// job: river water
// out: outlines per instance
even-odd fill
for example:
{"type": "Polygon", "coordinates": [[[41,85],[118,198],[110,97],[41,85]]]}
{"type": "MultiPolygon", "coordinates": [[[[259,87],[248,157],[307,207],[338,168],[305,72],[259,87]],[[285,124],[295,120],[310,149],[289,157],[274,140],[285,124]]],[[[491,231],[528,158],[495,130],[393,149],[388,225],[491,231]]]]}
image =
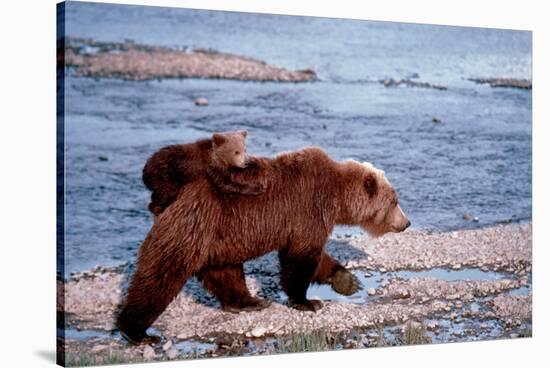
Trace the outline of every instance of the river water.
{"type": "MultiPolygon", "coordinates": [[[[66,189],[65,250],[66,271],[77,271],[97,265],[112,265],[133,259],[153,220],[147,210],[149,194],[141,182],[141,170],[147,158],[162,146],[206,137],[214,131],[249,129],[248,150],[250,154],[271,156],[279,152],[314,145],[322,147],[335,159],[351,158],[371,162],[384,171],[399,193],[401,204],[415,228],[441,230],[483,226],[512,221],[531,221],[531,156],[532,150],[531,91],[489,87],[466,80],[475,77],[507,77],[531,79],[531,32],[519,31],[333,19],[68,2],[66,16],[66,35],[106,41],[125,41],[174,47],[201,47],[253,57],[289,69],[314,68],[320,80],[312,83],[290,84],[197,79],[130,81],[76,77],[69,69],[65,84],[66,189]],[[376,81],[386,78],[408,78],[448,86],[448,90],[406,87],[387,88],[376,81]],[[211,102],[206,108],[194,106],[194,98],[205,97],[211,102]],[[479,223],[462,219],[465,212],[479,218],[479,223]]],[[[359,230],[338,228],[340,234],[359,230]]]]}

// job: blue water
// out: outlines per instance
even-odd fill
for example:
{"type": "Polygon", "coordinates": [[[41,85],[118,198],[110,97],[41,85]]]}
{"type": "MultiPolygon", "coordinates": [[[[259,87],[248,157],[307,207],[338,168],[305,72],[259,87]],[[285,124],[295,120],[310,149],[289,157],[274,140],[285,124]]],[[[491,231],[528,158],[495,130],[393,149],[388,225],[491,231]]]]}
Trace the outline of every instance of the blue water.
{"type": "MultiPolygon", "coordinates": [[[[368,296],[368,289],[372,288],[378,289],[383,281],[392,278],[408,279],[417,278],[430,278],[452,282],[465,280],[498,280],[508,278],[513,278],[513,276],[508,274],[489,271],[485,272],[474,268],[468,268],[460,270],[449,270],[442,268],[436,268],[420,271],[402,271],[385,273],[375,272],[366,272],[363,270],[357,270],[351,271],[356,275],[360,282],[362,289],[355,293],[349,296],[342,295],[337,293],[328,285],[312,284],[307,292],[307,298],[317,298],[321,300],[342,301],[352,303],[363,304],[369,301],[370,298],[376,298],[376,296],[368,296]]],[[[510,295],[527,295],[531,288],[529,286],[515,289],[509,292],[510,295]]]]}
{"type": "Polygon", "coordinates": [[[336,159],[352,158],[369,161],[383,169],[399,193],[401,204],[415,227],[439,230],[484,226],[507,221],[531,220],[531,90],[495,89],[466,80],[472,77],[498,77],[531,78],[531,32],[519,31],[283,16],[100,4],[68,3],[66,35],[106,41],[134,40],[139,43],[180,47],[201,47],[253,57],[290,69],[314,68],[321,81],[301,84],[285,84],[196,79],[147,81],[142,82],[74,77],[71,71],[65,82],[66,164],[66,221],[65,258],[67,271],[78,271],[98,264],[111,265],[132,259],[153,222],[147,210],[148,194],[141,181],[141,170],[147,158],[163,145],[191,141],[219,130],[249,129],[248,150],[252,154],[272,156],[278,152],[313,145],[320,146],[336,159]],[[375,81],[385,78],[407,78],[417,75],[417,80],[449,86],[447,91],[409,87],[387,88],[375,81]],[[209,107],[196,107],[193,102],[199,96],[209,99],[209,107]],[[481,219],[476,223],[463,220],[464,212],[481,219]]]}

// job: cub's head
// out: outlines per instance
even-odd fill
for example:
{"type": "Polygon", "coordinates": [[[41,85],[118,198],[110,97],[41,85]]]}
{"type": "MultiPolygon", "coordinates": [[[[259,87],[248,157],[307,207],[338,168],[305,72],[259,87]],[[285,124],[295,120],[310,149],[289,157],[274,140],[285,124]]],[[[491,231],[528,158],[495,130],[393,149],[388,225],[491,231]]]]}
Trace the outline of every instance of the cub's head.
{"type": "Polygon", "coordinates": [[[369,163],[361,163],[351,160],[344,163],[345,171],[344,179],[346,179],[345,190],[343,194],[344,198],[344,203],[342,203],[345,223],[362,226],[372,236],[377,237],[389,232],[402,232],[410,226],[410,222],[400,207],[396,191],[390,183],[382,170],[377,169],[369,163]]]}
{"type": "Polygon", "coordinates": [[[245,130],[234,132],[214,133],[212,137],[212,158],[217,164],[226,167],[234,167],[245,168],[248,159],[246,149],[245,139],[249,133],[245,130]]]}

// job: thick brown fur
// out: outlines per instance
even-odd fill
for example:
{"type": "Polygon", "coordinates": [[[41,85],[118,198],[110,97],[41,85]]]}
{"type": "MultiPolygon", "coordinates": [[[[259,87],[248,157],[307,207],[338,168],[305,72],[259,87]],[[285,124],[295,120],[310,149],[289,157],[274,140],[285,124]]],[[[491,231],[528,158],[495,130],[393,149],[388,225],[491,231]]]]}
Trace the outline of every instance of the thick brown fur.
{"type": "Polygon", "coordinates": [[[257,195],[263,193],[265,189],[265,184],[251,179],[247,182],[239,181],[236,175],[247,163],[245,140],[247,134],[246,130],[237,132],[214,133],[211,139],[203,139],[193,143],[172,145],[162,148],[150,157],[144,166],[142,178],[145,185],[152,192],[151,201],[148,208],[155,215],[159,215],[176,199],[180,189],[183,185],[204,177],[209,178],[217,189],[223,193],[232,194],[257,195]]]}
{"type": "MultiPolygon", "coordinates": [[[[199,179],[183,187],[176,201],[160,215],[139,250],[137,266],[116,325],[135,342],[146,338],[146,330],[177,295],[188,278],[195,274],[203,275],[205,271],[236,267],[233,280],[245,280],[238,267],[244,262],[275,250],[279,252],[282,288],[287,293],[290,305],[301,310],[316,310],[321,307],[321,302],[306,299],[306,290],[315,277],[323,277],[318,264],[325,259],[327,267],[340,265],[326,260],[323,252],[325,243],[336,224],[359,225],[376,235],[391,231],[402,231],[410,224],[398,205],[396,193],[381,171],[371,166],[353,161],[335,162],[319,148],[309,148],[304,150],[282,154],[273,159],[253,158],[253,165],[239,173],[243,180],[265,179],[268,190],[261,196],[223,196],[205,179],[199,179]]],[[[223,280],[217,279],[214,271],[212,281],[223,287],[223,280]]]]}
{"type": "MultiPolygon", "coordinates": [[[[246,153],[244,141],[247,135],[246,130],[237,132],[215,133],[212,138],[198,141],[194,143],[169,146],[162,149],[153,155],[146,164],[143,171],[143,182],[152,192],[149,208],[153,214],[159,215],[175,200],[181,187],[200,178],[209,177],[217,189],[226,194],[259,194],[265,190],[267,175],[261,175],[261,170],[255,161],[247,162],[249,174],[243,177],[238,175],[243,163],[242,156],[240,162],[232,155],[235,150],[246,153]]],[[[236,312],[243,310],[257,310],[270,305],[264,300],[252,297],[245,283],[243,264],[229,267],[204,270],[197,275],[207,290],[218,298],[224,310],[236,312]]],[[[362,288],[357,278],[334,260],[327,254],[323,254],[318,271],[312,282],[330,284],[335,291],[345,295],[350,295],[362,288]]]]}

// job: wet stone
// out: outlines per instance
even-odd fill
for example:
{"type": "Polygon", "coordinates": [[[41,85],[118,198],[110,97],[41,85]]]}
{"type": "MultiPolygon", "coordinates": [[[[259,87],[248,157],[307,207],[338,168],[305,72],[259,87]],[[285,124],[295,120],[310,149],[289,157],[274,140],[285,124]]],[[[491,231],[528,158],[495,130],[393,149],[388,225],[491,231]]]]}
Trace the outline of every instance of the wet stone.
{"type": "Polygon", "coordinates": [[[195,100],[195,105],[200,106],[206,106],[210,103],[209,102],[206,98],[202,97],[200,97],[195,100]]]}
{"type": "Polygon", "coordinates": [[[150,346],[148,345],[146,346],[145,347],[143,353],[143,358],[146,360],[152,360],[154,359],[156,354],[155,353],[154,349],[150,346]]]}

